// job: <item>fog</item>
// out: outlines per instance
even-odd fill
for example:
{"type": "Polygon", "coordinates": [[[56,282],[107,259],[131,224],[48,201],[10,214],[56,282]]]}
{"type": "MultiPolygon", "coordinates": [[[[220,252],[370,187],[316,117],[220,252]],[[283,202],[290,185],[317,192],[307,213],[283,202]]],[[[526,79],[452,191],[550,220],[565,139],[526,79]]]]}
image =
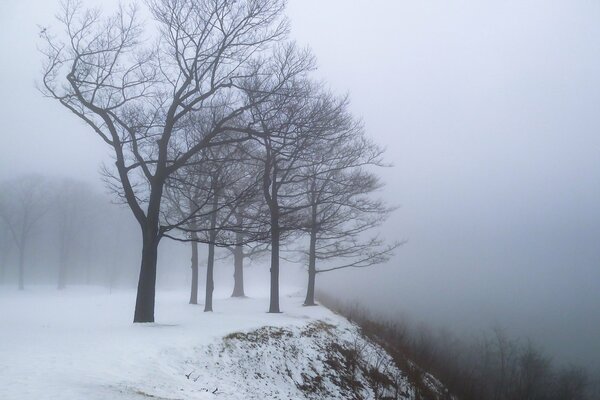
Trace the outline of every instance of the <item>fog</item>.
{"type": "MultiPolygon", "coordinates": [[[[292,36],[301,44],[311,47],[318,60],[318,75],[337,91],[350,94],[352,111],[363,118],[368,133],[387,148],[385,159],[394,165],[380,172],[386,185],[381,196],[398,207],[382,229],[387,238],[407,241],[387,264],[366,269],[323,274],[318,283],[319,289],[331,292],[394,318],[400,316],[468,334],[499,324],[515,336],[533,338],[558,360],[600,368],[600,116],[600,3],[587,1],[421,2],[396,1],[290,0],[288,10],[292,25],[292,36]]],[[[99,172],[101,164],[112,162],[100,139],[56,102],[43,98],[34,85],[40,74],[39,27],[51,24],[58,4],[40,0],[5,0],[0,3],[0,88],[0,180],[31,173],[64,176],[85,181],[100,193],[105,191],[99,172]]],[[[166,244],[170,250],[161,256],[159,274],[181,267],[173,284],[185,281],[188,256],[184,245],[166,244]]]]}

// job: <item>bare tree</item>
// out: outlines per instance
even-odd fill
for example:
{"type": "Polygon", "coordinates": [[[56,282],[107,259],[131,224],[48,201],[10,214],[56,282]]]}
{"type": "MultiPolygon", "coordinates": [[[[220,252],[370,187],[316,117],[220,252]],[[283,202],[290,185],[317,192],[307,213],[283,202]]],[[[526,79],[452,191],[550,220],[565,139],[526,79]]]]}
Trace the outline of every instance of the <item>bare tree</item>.
{"type": "MultiPolygon", "coordinates": [[[[305,207],[297,201],[302,194],[299,171],[305,166],[314,162],[306,151],[312,138],[311,124],[317,123],[322,104],[314,100],[314,87],[308,80],[296,80],[265,103],[253,108],[252,125],[263,133],[257,137],[261,146],[259,152],[255,155],[255,159],[262,162],[262,188],[264,199],[268,207],[271,253],[270,278],[270,298],[269,313],[280,313],[279,298],[279,276],[281,241],[286,235],[297,232],[298,224],[298,212],[305,207]]],[[[306,62],[307,56],[291,50],[281,56],[281,65],[286,65],[295,59],[306,62]]]]}
{"type": "MultiPolygon", "coordinates": [[[[205,311],[212,311],[212,302],[214,286],[215,247],[228,247],[238,244],[243,245],[245,240],[249,239],[252,225],[248,223],[241,224],[239,215],[235,215],[242,205],[249,204],[248,199],[256,196],[257,176],[244,166],[242,156],[239,146],[220,146],[207,149],[197,156],[204,162],[191,163],[177,172],[167,183],[166,195],[169,201],[168,213],[163,218],[169,225],[178,229],[168,231],[164,236],[180,241],[192,241],[192,268],[197,270],[197,243],[204,243],[208,244],[205,302],[205,311]]],[[[197,291],[197,274],[192,273],[192,301],[197,291]]]]}
{"type": "MultiPolygon", "coordinates": [[[[179,221],[180,228],[189,240],[191,247],[191,263],[190,265],[192,274],[191,279],[189,304],[198,304],[199,272],[199,256],[198,247],[200,240],[198,233],[198,216],[203,210],[214,194],[210,189],[209,181],[210,176],[203,172],[198,174],[197,166],[189,165],[181,169],[171,176],[167,182],[166,193],[167,202],[166,214],[167,212],[166,220],[179,221]],[[186,230],[180,227],[185,226],[186,230]]],[[[202,163],[203,168],[207,166],[207,163],[202,163]]]]}
{"type": "Polygon", "coordinates": [[[363,138],[360,125],[355,123],[347,111],[347,101],[324,91],[321,87],[307,80],[296,80],[268,102],[253,108],[253,124],[262,129],[263,135],[258,137],[263,149],[255,158],[263,162],[263,194],[270,213],[271,265],[271,287],[270,312],[279,312],[279,262],[282,237],[296,234],[300,231],[311,231],[310,293],[306,304],[314,304],[315,258],[329,259],[334,257],[352,259],[352,262],[320,270],[322,272],[351,267],[363,267],[384,261],[398,244],[383,246],[383,241],[376,238],[361,243],[359,236],[367,230],[380,224],[391,210],[379,201],[368,199],[365,195],[374,191],[380,187],[379,182],[374,175],[359,168],[368,165],[378,165],[381,151],[363,138]],[[316,248],[317,238],[322,247],[316,248]]]}
{"type": "Polygon", "coordinates": [[[8,229],[3,222],[0,225],[0,284],[4,283],[5,276],[6,272],[6,264],[7,264],[12,240],[10,237],[10,233],[8,229]]]}
{"type": "MultiPolygon", "coordinates": [[[[253,242],[265,234],[263,224],[270,227],[268,231],[272,252],[271,283],[271,298],[277,305],[270,308],[278,310],[278,257],[281,228],[279,224],[280,218],[289,218],[295,207],[282,212],[281,205],[272,199],[267,186],[271,186],[269,174],[273,172],[273,149],[284,149],[288,152],[297,153],[291,159],[299,160],[299,155],[303,147],[299,145],[293,151],[291,143],[297,140],[291,130],[297,130],[293,123],[299,124],[300,118],[295,122],[289,119],[289,115],[278,113],[295,107],[288,107],[296,101],[296,107],[300,107],[301,96],[305,73],[312,68],[313,60],[307,51],[297,49],[294,44],[279,46],[273,57],[261,63],[257,74],[248,77],[245,82],[245,90],[249,100],[248,114],[231,120],[228,129],[231,134],[244,134],[253,139],[260,146],[248,146],[246,150],[237,143],[235,148],[240,155],[236,156],[236,150],[217,156],[218,160],[208,174],[215,197],[212,210],[207,214],[199,207],[188,212],[188,217],[176,223],[167,224],[167,231],[175,228],[181,231],[190,230],[183,222],[198,219],[198,215],[210,215],[212,219],[207,225],[198,224],[196,228],[202,231],[208,228],[209,238],[194,237],[194,240],[205,241],[209,244],[209,255],[207,279],[207,301],[212,293],[212,268],[214,256],[214,245],[228,246],[253,242]],[[233,216],[244,203],[246,198],[251,197],[259,183],[266,201],[269,206],[269,222],[263,221],[259,218],[246,219],[241,223],[233,216]],[[240,164],[248,163],[260,165],[260,174],[249,181],[243,177],[248,174],[249,170],[242,168],[243,172],[239,171],[240,164]],[[240,184],[243,190],[239,192],[224,189],[234,187],[240,184]],[[223,208],[229,208],[228,212],[216,218],[223,208]],[[212,183],[222,180],[229,183],[216,185],[212,183]],[[226,233],[242,234],[232,238],[226,233]],[[262,100],[256,101],[257,95],[262,100]],[[290,127],[286,132],[285,126],[290,127]],[[217,193],[216,187],[221,188],[217,193]]],[[[192,169],[184,173],[178,178],[183,188],[195,185],[190,176],[206,174],[207,170],[194,172],[200,165],[191,158],[189,163],[192,169]]],[[[280,181],[272,187],[276,199],[282,184],[291,183],[280,181]]],[[[191,240],[188,238],[182,239],[165,232],[163,235],[178,240],[191,240]]],[[[190,124],[197,129],[204,129],[196,120],[190,124]]],[[[278,162],[283,163],[291,157],[278,157],[278,162]]],[[[302,123],[311,117],[302,113],[302,123]]],[[[219,146],[212,146],[207,152],[216,150],[219,146]]],[[[291,168],[286,174],[293,172],[291,168]]]]}
{"type": "Polygon", "coordinates": [[[24,290],[25,274],[25,256],[28,249],[30,240],[40,219],[44,216],[48,208],[46,198],[48,193],[44,178],[37,176],[27,176],[25,177],[3,182],[0,191],[0,217],[8,229],[15,245],[18,251],[18,284],[19,290],[24,290]]]}
{"type": "Polygon", "coordinates": [[[568,366],[559,371],[555,380],[554,379],[553,398],[560,400],[595,398],[598,397],[589,397],[587,396],[589,384],[589,378],[587,372],[582,368],[574,366],[568,366]]]}
{"type": "MultiPolygon", "coordinates": [[[[249,76],[255,76],[262,63],[256,61],[271,48],[271,44],[285,37],[289,27],[282,13],[285,3],[281,0],[154,0],[147,3],[158,32],[158,38],[151,41],[138,19],[138,11],[135,7],[119,8],[115,15],[103,19],[97,10],[83,10],[78,3],[67,1],[59,18],[65,32],[60,38],[45,30],[40,34],[46,39],[43,93],[57,100],[85,122],[112,150],[115,161],[115,186],[133,213],[141,229],[143,244],[134,322],[153,322],[158,244],[166,231],[174,228],[161,225],[160,217],[165,182],[172,174],[185,165],[201,150],[216,144],[225,144],[242,139],[243,133],[233,139],[227,125],[270,94],[262,92],[249,97],[243,87],[249,76]],[[187,142],[184,127],[194,115],[212,117],[202,122],[203,133],[199,141],[187,142]]],[[[278,75],[284,82],[289,76],[278,75]]]]}
{"type": "Polygon", "coordinates": [[[511,391],[511,399],[530,399],[532,400],[544,399],[548,393],[550,378],[550,370],[551,366],[550,359],[546,357],[529,341],[522,349],[519,355],[518,364],[518,374],[514,385],[511,391]]]}
{"type": "Polygon", "coordinates": [[[229,237],[228,241],[232,244],[224,246],[232,255],[234,263],[234,286],[230,297],[245,297],[244,282],[244,260],[258,257],[268,251],[269,245],[269,232],[265,223],[265,218],[268,213],[261,190],[261,165],[250,156],[256,148],[256,142],[250,141],[239,146],[238,158],[231,173],[238,178],[234,181],[230,182],[225,189],[228,197],[235,200],[227,204],[231,217],[230,225],[234,228],[228,231],[229,237]]]}
{"type": "Polygon", "coordinates": [[[205,162],[190,164],[181,169],[168,180],[165,192],[168,202],[165,211],[164,220],[172,227],[177,227],[177,230],[170,230],[165,236],[180,241],[191,241],[191,264],[192,274],[190,298],[190,304],[198,304],[198,298],[199,262],[198,253],[198,243],[208,243],[205,301],[205,311],[212,311],[212,295],[214,287],[214,280],[213,275],[215,256],[215,246],[217,239],[218,229],[217,225],[221,206],[220,201],[224,186],[223,171],[223,165],[216,160],[208,160],[210,154],[214,154],[216,149],[205,149],[197,156],[205,162]]]}
{"type": "Polygon", "coordinates": [[[380,200],[371,198],[372,194],[382,187],[378,177],[367,168],[383,166],[382,159],[383,150],[365,137],[361,124],[354,119],[348,110],[348,99],[328,96],[323,99],[321,118],[313,129],[318,133],[310,144],[309,152],[313,161],[302,170],[305,190],[305,205],[303,228],[309,235],[309,248],[306,254],[308,261],[308,281],[305,305],[315,305],[315,280],[317,273],[338,270],[346,268],[362,268],[385,262],[400,243],[394,242],[388,244],[378,237],[364,238],[365,234],[382,223],[393,209],[380,200]],[[334,260],[343,260],[335,265],[317,268],[317,261],[330,262],[334,260]]]}
{"type": "Polygon", "coordinates": [[[82,235],[87,236],[90,228],[87,223],[91,212],[86,208],[91,205],[93,201],[91,191],[84,183],[66,179],[57,185],[58,192],[55,199],[56,204],[55,207],[58,219],[57,229],[57,234],[59,242],[59,266],[57,286],[58,290],[66,288],[68,271],[73,248],[77,241],[82,235]]]}
{"type": "MultiPolygon", "coordinates": [[[[245,260],[249,259],[252,260],[260,257],[269,251],[269,242],[254,242],[248,243],[243,233],[237,233],[235,245],[227,246],[226,247],[230,252],[234,260],[234,272],[233,276],[234,280],[234,286],[232,292],[231,297],[246,297],[244,286],[244,272],[245,260]]],[[[241,214],[238,213],[234,215],[237,224],[243,225],[246,218],[241,214]]]]}

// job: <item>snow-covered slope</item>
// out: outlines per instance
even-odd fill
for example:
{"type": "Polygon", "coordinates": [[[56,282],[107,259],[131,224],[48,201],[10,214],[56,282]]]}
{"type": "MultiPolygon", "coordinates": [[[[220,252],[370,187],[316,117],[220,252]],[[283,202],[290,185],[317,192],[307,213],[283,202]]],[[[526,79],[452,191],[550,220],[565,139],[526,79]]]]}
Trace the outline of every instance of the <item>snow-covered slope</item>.
{"type": "Polygon", "coordinates": [[[71,288],[63,292],[38,287],[22,292],[0,287],[0,400],[23,399],[198,399],[367,399],[386,394],[412,398],[414,393],[404,374],[396,368],[387,353],[377,345],[363,338],[356,327],[323,307],[301,307],[301,297],[287,296],[282,298],[283,314],[266,314],[267,298],[215,299],[214,313],[203,313],[202,307],[185,304],[186,294],[181,292],[162,292],[157,295],[157,324],[134,325],[130,322],[134,298],[133,292],[108,293],[98,288],[71,288]]]}

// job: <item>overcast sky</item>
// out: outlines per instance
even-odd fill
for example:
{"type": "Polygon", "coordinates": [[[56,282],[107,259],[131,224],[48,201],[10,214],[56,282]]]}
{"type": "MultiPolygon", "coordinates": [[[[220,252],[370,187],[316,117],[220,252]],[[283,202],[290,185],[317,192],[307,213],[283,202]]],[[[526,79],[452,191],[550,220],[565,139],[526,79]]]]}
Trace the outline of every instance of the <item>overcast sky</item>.
{"type": "MultiPolygon", "coordinates": [[[[391,313],[407,313],[418,319],[478,329],[497,323],[520,335],[538,336],[551,351],[568,360],[591,362],[600,359],[600,22],[600,1],[503,1],[291,0],[288,9],[295,39],[313,49],[319,61],[318,75],[338,92],[351,94],[353,111],[363,119],[370,135],[387,147],[387,159],[395,166],[381,172],[388,185],[382,195],[399,208],[384,229],[389,238],[409,240],[389,264],[374,270],[330,275],[320,282],[363,299],[376,292],[370,304],[383,306],[391,313]]],[[[0,0],[0,179],[26,172],[65,174],[101,185],[98,169],[107,154],[99,139],[72,115],[37,92],[34,84],[40,69],[37,24],[51,25],[58,1],[46,0],[0,0]]]]}

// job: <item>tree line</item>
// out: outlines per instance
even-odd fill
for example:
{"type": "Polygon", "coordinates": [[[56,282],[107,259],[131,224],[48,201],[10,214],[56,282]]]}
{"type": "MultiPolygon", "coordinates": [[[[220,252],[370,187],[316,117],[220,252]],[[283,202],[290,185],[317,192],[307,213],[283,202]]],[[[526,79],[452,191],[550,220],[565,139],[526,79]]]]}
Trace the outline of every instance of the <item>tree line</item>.
{"type": "Polygon", "coordinates": [[[386,261],[399,243],[386,241],[371,233],[394,210],[373,195],[382,185],[374,169],[383,166],[383,149],[369,139],[360,121],[350,113],[348,97],[337,95],[311,76],[316,64],[311,52],[289,40],[289,23],[284,14],[285,0],[151,0],[142,11],[135,5],[119,7],[112,15],[104,16],[98,9],[86,9],[73,0],[64,2],[58,18],[60,30],[42,29],[44,64],[40,86],[44,95],[59,102],[74,114],[110,148],[115,164],[104,170],[105,180],[118,199],[128,206],[140,228],[142,247],[134,322],[153,322],[159,242],[164,238],[191,243],[192,263],[191,303],[197,302],[198,280],[198,242],[208,245],[205,310],[212,311],[213,275],[216,247],[232,251],[235,267],[235,296],[243,296],[243,259],[259,252],[270,253],[270,313],[280,313],[279,294],[281,252],[293,250],[306,255],[307,271],[306,305],[314,305],[315,279],[319,273],[352,267],[360,268],[386,261]],[[295,248],[302,238],[309,239],[306,248],[295,248]],[[144,11],[151,17],[141,20],[144,11]]]}
{"type": "Polygon", "coordinates": [[[531,340],[521,340],[511,337],[499,326],[474,335],[458,336],[446,329],[435,330],[424,324],[417,326],[404,320],[392,319],[374,315],[358,305],[342,301],[323,292],[319,292],[318,297],[322,303],[360,326],[364,334],[381,344],[395,360],[417,390],[417,399],[510,400],[594,400],[600,398],[600,382],[597,372],[572,364],[560,364],[547,355],[531,340]],[[430,374],[441,381],[447,390],[445,395],[436,394],[427,383],[430,374]]]}
{"type": "Polygon", "coordinates": [[[0,182],[0,284],[16,281],[18,288],[22,290],[32,283],[53,282],[58,289],[64,289],[67,285],[80,284],[104,285],[111,290],[131,279],[132,269],[128,265],[138,257],[130,248],[137,243],[132,236],[131,222],[124,210],[111,204],[108,197],[84,182],[68,178],[51,177],[40,175],[22,175],[0,182]]]}

